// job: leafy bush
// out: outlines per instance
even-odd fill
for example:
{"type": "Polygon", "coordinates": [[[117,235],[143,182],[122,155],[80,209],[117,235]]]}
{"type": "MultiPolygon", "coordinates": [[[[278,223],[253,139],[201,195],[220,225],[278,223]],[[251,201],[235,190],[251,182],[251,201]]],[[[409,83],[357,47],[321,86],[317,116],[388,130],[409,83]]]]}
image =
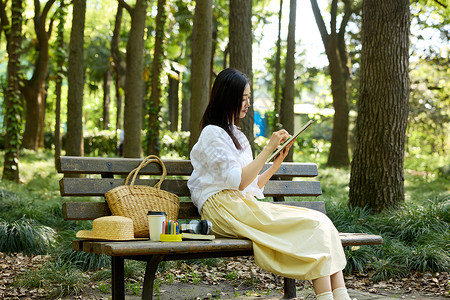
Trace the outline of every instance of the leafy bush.
{"type": "Polygon", "coordinates": [[[111,156],[116,155],[117,151],[118,143],[118,137],[114,131],[102,130],[104,131],[89,132],[84,134],[84,151],[85,155],[94,156],[111,156]]]}
{"type": "Polygon", "coordinates": [[[376,231],[372,223],[373,216],[371,215],[370,210],[363,208],[356,207],[352,208],[347,207],[346,203],[340,202],[336,203],[328,203],[327,208],[327,214],[332,220],[338,231],[343,232],[351,232],[368,233],[372,233],[376,231]]]}
{"type": "MultiPolygon", "coordinates": [[[[108,130],[97,131],[84,132],[83,135],[84,145],[83,143],[84,151],[85,156],[95,156],[116,155],[118,151],[117,149],[118,145],[118,137],[114,131],[108,130]]],[[[52,149],[54,146],[54,137],[53,132],[46,132],[44,135],[44,145],[45,149],[52,149]]],[[[61,139],[61,145],[64,150],[65,148],[67,136],[64,132],[61,139]]]]}
{"type": "Polygon", "coordinates": [[[189,159],[189,152],[190,132],[178,132],[164,131],[162,135],[160,146],[160,156],[163,157],[168,158],[189,159]]]}
{"type": "Polygon", "coordinates": [[[436,199],[428,201],[422,206],[411,204],[407,204],[402,208],[394,212],[385,213],[377,218],[377,226],[381,232],[383,232],[393,238],[398,239],[410,245],[415,244],[424,236],[428,236],[434,232],[436,233],[445,234],[449,232],[449,203],[446,198],[440,199],[436,199]]]}
{"type": "Polygon", "coordinates": [[[347,264],[344,270],[344,273],[349,274],[356,271],[364,274],[367,270],[367,266],[372,265],[376,260],[376,252],[375,247],[371,246],[364,245],[362,246],[350,246],[344,248],[347,261],[347,264]]]}
{"type": "Polygon", "coordinates": [[[416,247],[412,247],[411,256],[409,262],[408,260],[408,265],[411,270],[416,270],[422,272],[437,272],[446,271],[450,270],[450,259],[449,250],[444,248],[439,247],[431,243],[432,244],[420,244],[416,247]]]}
{"type": "MultiPolygon", "coordinates": [[[[450,251],[447,244],[450,239],[450,228],[449,224],[450,204],[449,197],[437,198],[426,201],[421,205],[408,202],[399,210],[386,212],[378,215],[373,215],[366,209],[347,207],[346,202],[332,197],[326,202],[327,208],[327,214],[340,232],[356,232],[381,234],[385,242],[380,246],[346,247],[345,251],[348,262],[344,272],[348,274],[355,271],[366,273],[373,268],[374,273],[373,277],[374,281],[386,280],[390,278],[400,278],[412,271],[427,272],[448,272],[450,268],[450,251]]],[[[334,176],[326,180],[333,180],[334,176]]],[[[338,181],[332,185],[339,185],[338,181]]]]}
{"type": "Polygon", "coordinates": [[[49,227],[37,224],[36,224],[31,220],[21,220],[10,222],[10,223],[3,220],[0,223],[0,252],[11,253],[15,253],[22,252],[26,255],[35,254],[45,254],[49,252],[54,245],[56,236],[55,230],[49,227]]]}

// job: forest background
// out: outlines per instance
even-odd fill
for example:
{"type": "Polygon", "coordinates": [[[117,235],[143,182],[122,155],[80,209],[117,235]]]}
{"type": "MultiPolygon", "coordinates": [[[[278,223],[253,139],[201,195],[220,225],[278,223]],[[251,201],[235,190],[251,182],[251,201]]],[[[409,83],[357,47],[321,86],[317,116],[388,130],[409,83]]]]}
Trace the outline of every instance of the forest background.
{"type": "MultiPolygon", "coordinates": [[[[381,233],[385,241],[381,249],[365,248],[345,249],[350,262],[346,272],[374,267],[377,280],[405,276],[412,270],[419,271],[448,272],[450,263],[448,246],[450,214],[448,179],[449,173],[450,79],[448,38],[450,9],[447,4],[437,0],[329,1],[303,0],[275,1],[205,0],[196,2],[184,0],[124,1],[0,0],[0,80],[2,175],[0,187],[0,251],[8,253],[22,252],[29,254],[53,253],[54,261],[48,267],[51,274],[71,260],[70,241],[77,229],[89,229],[91,224],[64,222],[60,213],[62,199],[58,196],[57,175],[50,159],[65,155],[140,157],[147,154],[157,154],[164,158],[189,159],[189,151],[199,134],[198,123],[208,99],[210,84],[221,69],[234,66],[250,76],[253,93],[252,108],[242,127],[257,155],[274,129],[284,127],[290,132],[310,118],[316,122],[296,142],[288,159],[299,162],[317,162],[320,167],[327,210],[340,231],[381,233]],[[320,48],[303,43],[305,32],[316,33],[320,48]],[[300,30],[295,24],[307,14],[315,16],[300,30]],[[371,53],[382,54],[374,59],[371,53]],[[121,132],[124,143],[121,153],[121,132]],[[384,212],[374,216],[369,213],[384,212]]],[[[75,265],[90,270],[108,266],[105,258],[77,257],[75,265]]],[[[61,274],[56,280],[72,278],[61,274]]],[[[42,272],[27,277],[43,276],[42,272]]]]}
{"type": "MultiPolygon", "coordinates": [[[[309,152],[326,153],[328,166],[349,167],[353,156],[352,176],[350,183],[350,204],[380,211],[403,202],[403,161],[405,156],[417,158],[425,154],[436,156],[436,168],[448,166],[449,99],[448,68],[449,6],[439,1],[402,1],[403,8],[392,2],[391,20],[400,18],[404,13],[406,22],[395,24],[390,20],[365,19],[376,33],[366,39],[367,51],[383,54],[373,70],[370,65],[371,59],[367,58],[367,66],[361,70],[363,43],[361,32],[364,1],[299,1],[236,1],[137,1],[131,5],[124,1],[94,1],[69,3],[64,1],[1,1],[2,60],[0,65],[2,89],[2,144],[5,151],[3,178],[19,182],[19,149],[53,149],[57,158],[63,150],[66,155],[119,155],[117,149],[122,146],[124,157],[141,157],[143,153],[186,158],[199,133],[199,121],[208,100],[210,86],[219,70],[233,66],[247,74],[252,84],[254,100],[242,127],[257,155],[271,131],[282,127],[291,132],[307,119],[315,119],[315,126],[297,142],[297,147],[309,152]],[[323,54],[304,45],[298,29],[303,34],[313,27],[324,49],[323,54]],[[357,183],[367,176],[385,186],[394,177],[395,184],[389,184],[389,196],[383,195],[368,182],[359,187],[357,183]],[[306,11],[313,13],[315,22],[296,22],[304,16],[306,11]],[[380,27],[387,22],[402,29],[398,32],[380,27]],[[378,87],[365,94],[360,89],[370,90],[372,78],[379,78],[374,82],[378,87]],[[318,66],[310,63],[319,57],[328,63],[318,66]],[[378,41],[377,31],[387,30],[387,35],[378,41]],[[400,72],[407,64],[409,72],[400,72]]],[[[287,159],[292,161],[299,151],[291,151],[287,159]]],[[[373,8],[385,14],[381,5],[373,8]]]]}

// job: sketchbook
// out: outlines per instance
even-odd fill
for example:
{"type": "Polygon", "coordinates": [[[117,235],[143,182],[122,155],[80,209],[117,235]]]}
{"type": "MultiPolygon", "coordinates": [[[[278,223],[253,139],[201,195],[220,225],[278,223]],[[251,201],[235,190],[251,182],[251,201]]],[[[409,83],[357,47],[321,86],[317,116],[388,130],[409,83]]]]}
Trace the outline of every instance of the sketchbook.
{"type": "Polygon", "coordinates": [[[273,160],[290,142],[303,132],[306,128],[310,126],[313,122],[314,121],[310,120],[299,129],[295,134],[291,136],[276,150],[275,150],[267,160],[267,162],[269,162],[273,160]]]}

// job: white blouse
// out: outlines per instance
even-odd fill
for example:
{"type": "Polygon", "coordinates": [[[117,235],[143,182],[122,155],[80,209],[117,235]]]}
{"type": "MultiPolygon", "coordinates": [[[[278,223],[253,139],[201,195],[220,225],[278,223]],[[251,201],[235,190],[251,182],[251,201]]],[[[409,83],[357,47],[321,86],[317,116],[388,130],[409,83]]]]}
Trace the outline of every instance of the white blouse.
{"type": "MultiPolygon", "coordinates": [[[[253,159],[251,148],[247,138],[236,126],[233,126],[233,132],[243,149],[238,150],[235,146],[231,138],[225,130],[218,126],[212,125],[208,125],[202,131],[198,141],[191,150],[190,157],[194,170],[187,183],[191,193],[191,198],[200,213],[203,205],[209,197],[223,190],[228,189],[239,190],[241,179],[242,168],[248,165],[253,159]]],[[[258,198],[264,198],[263,189],[259,188],[258,183],[259,174],[253,182],[242,191],[243,196],[248,193],[258,198]]]]}

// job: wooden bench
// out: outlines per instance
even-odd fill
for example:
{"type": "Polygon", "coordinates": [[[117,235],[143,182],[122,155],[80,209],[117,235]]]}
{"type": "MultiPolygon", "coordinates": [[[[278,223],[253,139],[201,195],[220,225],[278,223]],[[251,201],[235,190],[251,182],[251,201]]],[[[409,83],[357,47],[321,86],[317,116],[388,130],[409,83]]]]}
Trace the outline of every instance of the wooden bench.
{"type": "MultiPolygon", "coordinates": [[[[125,295],[124,272],[124,259],[147,261],[143,287],[142,299],[152,299],[153,291],[153,285],[158,264],[162,261],[241,256],[253,255],[252,242],[246,239],[217,238],[212,241],[157,242],[145,241],[109,242],[76,240],[72,243],[73,250],[110,255],[112,262],[112,299],[124,299],[125,295]]],[[[58,158],[57,166],[58,172],[65,174],[60,183],[60,191],[62,196],[98,196],[103,197],[107,191],[124,183],[124,176],[140,164],[141,159],[119,158],[113,158],[71,157],[67,156],[58,158]]],[[[318,196],[322,194],[320,182],[311,179],[319,174],[316,164],[298,163],[284,163],[265,187],[264,193],[266,197],[273,197],[274,203],[300,206],[318,210],[325,213],[325,207],[323,201],[285,202],[285,197],[318,196]]],[[[193,170],[189,160],[164,160],[168,175],[161,188],[176,194],[182,197],[179,213],[179,219],[199,219],[198,210],[189,199],[190,193],[187,187],[187,179],[193,170]]],[[[63,204],[63,214],[65,220],[90,220],[111,214],[104,198],[97,202],[67,202],[63,204]]],[[[340,233],[343,246],[358,245],[374,245],[382,243],[382,238],[377,235],[354,233],[340,233]]],[[[150,176],[136,180],[136,184],[153,185],[157,182],[157,178],[161,173],[161,167],[156,164],[149,164],[139,174],[146,175],[156,175],[155,180],[150,176]]],[[[296,294],[295,280],[286,278],[284,284],[285,298],[294,298],[296,294]]]]}

